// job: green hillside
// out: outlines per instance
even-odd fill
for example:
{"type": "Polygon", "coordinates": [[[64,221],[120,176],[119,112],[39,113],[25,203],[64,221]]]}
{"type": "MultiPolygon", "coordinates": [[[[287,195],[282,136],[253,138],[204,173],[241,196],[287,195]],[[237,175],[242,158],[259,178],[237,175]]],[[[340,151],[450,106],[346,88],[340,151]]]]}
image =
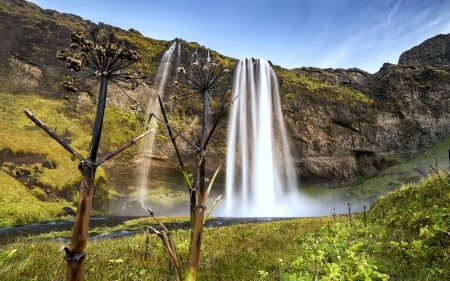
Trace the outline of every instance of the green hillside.
{"type": "MultiPolygon", "coordinates": [[[[49,211],[41,212],[39,217],[34,216],[22,217],[20,206],[5,206],[0,211],[0,225],[11,225],[27,223],[37,220],[47,220],[55,218],[55,210],[61,208],[61,204],[65,203],[71,206],[76,202],[80,177],[78,170],[79,160],[73,157],[24,114],[23,109],[29,109],[49,127],[61,136],[83,155],[87,155],[90,139],[92,122],[95,111],[86,109],[85,114],[78,114],[69,101],[46,99],[38,96],[28,95],[16,95],[0,93],[0,119],[5,121],[0,123],[0,169],[4,180],[0,180],[0,198],[7,198],[14,197],[19,200],[31,210],[35,208],[29,196],[23,196],[24,191],[33,197],[36,203],[36,209],[48,208],[49,211]],[[23,191],[15,193],[15,189],[23,191]]],[[[106,110],[104,125],[104,132],[100,150],[103,153],[114,150],[120,145],[127,142],[142,132],[141,123],[133,113],[111,107],[106,110]]],[[[97,210],[102,210],[102,205],[108,198],[109,191],[106,185],[107,181],[105,173],[100,167],[97,171],[97,186],[95,204],[97,210]]]]}
{"type": "Polygon", "coordinates": [[[323,226],[320,230],[299,236],[296,240],[301,250],[296,258],[290,261],[283,261],[284,269],[273,272],[266,271],[267,275],[273,276],[266,280],[447,280],[450,276],[450,179],[448,174],[441,174],[424,179],[421,183],[403,186],[399,191],[393,192],[379,199],[372,207],[368,215],[360,214],[352,220],[348,218],[347,222],[339,222],[323,226]]]}

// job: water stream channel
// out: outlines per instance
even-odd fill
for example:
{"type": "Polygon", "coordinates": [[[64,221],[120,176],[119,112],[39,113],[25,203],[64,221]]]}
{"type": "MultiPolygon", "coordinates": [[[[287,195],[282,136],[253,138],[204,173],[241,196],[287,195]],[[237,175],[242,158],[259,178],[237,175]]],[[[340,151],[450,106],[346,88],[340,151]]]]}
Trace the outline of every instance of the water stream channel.
{"type": "MultiPolygon", "coordinates": [[[[0,228],[0,244],[6,244],[14,241],[19,238],[24,238],[51,233],[56,233],[52,239],[66,243],[70,241],[69,237],[58,237],[62,231],[70,231],[74,223],[73,219],[68,220],[61,220],[48,222],[34,223],[26,225],[0,228]]],[[[101,217],[92,217],[90,220],[90,227],[89,240],[109,239],[122,237],[135,234],[146,229],[149,225],[159,230],[160,227],[154,223],[150,223],[145,226],[143,225],[139,227],[142,230],[136,230],[136,227],[127,228],[124,223],[129,220],[137,219],[141,217],[117,216],[105,216],[101,217]],[[104,231],[105,228],[118,227],[123,226],[121,230],[113,231],[104,231]]],[[[206,220],[205,227],[219,227],[233,224],[254,223],[278,220],[288,218],[213,218],[206,220]]],[[[189,221],[164,223],[166,227],[171,230],[180,229],[189,229],[189,221]]]]}

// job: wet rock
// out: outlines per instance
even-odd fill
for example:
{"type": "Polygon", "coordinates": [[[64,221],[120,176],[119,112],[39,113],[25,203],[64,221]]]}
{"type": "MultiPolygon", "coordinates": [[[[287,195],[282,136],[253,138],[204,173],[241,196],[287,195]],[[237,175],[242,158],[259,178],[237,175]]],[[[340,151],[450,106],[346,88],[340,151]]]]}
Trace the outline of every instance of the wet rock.
{"type": "Polygon", "coordinates": [[[42,167],[44,168],[51,169],[55,169],[56,167],[56,165],[47,160],[43,162],[42,163],[42,167]]]}
{"type": "Polygon", "coordinates": [[[126,201],[121,210],[121,215],[130,216],[139,216],[148,215],[148,213],[144,207],[141,201],[137,200],[129,200],[131,201],[126,201]]]}
{"type": "Polygon", "coordinates": [[[62,209],[62,213],[57,216],[76,216],[76,211],[72,209],[72,208],[68,206],[64,206],[62,209]]]}

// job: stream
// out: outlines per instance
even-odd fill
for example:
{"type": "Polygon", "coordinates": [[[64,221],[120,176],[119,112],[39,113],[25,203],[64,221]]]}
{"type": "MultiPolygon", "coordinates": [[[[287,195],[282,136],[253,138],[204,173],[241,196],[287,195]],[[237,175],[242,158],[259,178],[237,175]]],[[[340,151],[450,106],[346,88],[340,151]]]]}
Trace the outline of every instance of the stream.
{"type": "MultiPolygon", "coordinates": [[[[19,238],[24,238],[47,233],[65,231],[70,231],[74,223],[73,219],[68,220],[64,220],[29,224],[20,226],[8,227],[0,228],[0,244],[6,244],[14,241],[19,238]]],[[[284,219],[289,219],[287,218],[212,218],[207,220],[204,227],[220,227],[234,224],[253,223],[272,221],[284,219]]],[[[132,219],[143,218],[141,217],[117,216],[106,216],[102,217],[94,217],[90,219],[89,229],[105,227],[111,227],[123,225],[125,221],[132,219]]],[[[93,231],[89,231],[89,240],[93,240],[117,238],[135,234],[139,231],[135,229],[124,229],[116,231],[97,233],[93,231]]],[[[189,229],[189,221],[179,222],[165,223],[165,226],[170,229],[189,229]]],[[[67,242],[71,239],[55,237],[59,241],[67,242]]],[[[153,223],[148,225],[157,229],[161,228],[157,225],[153,223]]]]}

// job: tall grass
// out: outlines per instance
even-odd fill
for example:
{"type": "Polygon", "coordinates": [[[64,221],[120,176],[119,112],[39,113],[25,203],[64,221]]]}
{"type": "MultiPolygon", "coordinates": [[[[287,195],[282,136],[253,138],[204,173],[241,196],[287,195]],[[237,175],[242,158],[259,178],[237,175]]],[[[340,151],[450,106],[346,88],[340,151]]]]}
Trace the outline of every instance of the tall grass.
{"type": "MultiPolygon", "coordinates": [[[[400,190],[385,196],[378,201],[369,212],[365,222],[363,214],[353,215],[351,222],[347,216],[294,219],[251,224],[243,224],[205,229],[202,247],[201,267],[199,273],[199,280],[246,280],[442,280],[448,280],[450,269],[450,219],[450,183],[448,178],[434,176],[414,185],[406,185],[400,190]]],[[[87,280],[175,280],[174,271],[158,237],[150,234],[148,250],[146,250],[146,227],[150,222],[147,218],[127,222],[123,227],[140,231],[132,236],[115,239],[108,239],[89,242],[87,250],[86,270],[87,280]],[[148,260],[143,259],[147,251],[148,260]]],[[[3,280],[64,280],[64,268],[59,268],[63,255],[57,251],[65,244],[57,237],[63,237],[69,233],[52,233],[42,237],[22,238],[0,247],[0,273],[3,280]]],[[[187,259],[190,232],[186,230],[173,230],[172,234],[182,261],[187,259]]],[[[104,229],[95,231],[109,232],[114,229],[104,229]]]]}
{"type": "MultiPolygon", "coordinates": [[[[199,280],[212,280],[216,281],[225,280],[259,280],[258,271],[263,268],[271,268],[277,266],[278,260],[275,256],[279,255],[287,259],[292,258],[301,251],[294,239],[299,235],[319,228],[323,225],[331,222],[332,218],[309,218],[254,224],[238,225],[216,228],[206,228],[204,235],[199,280]]],[[[86,272],[86,280],[175,280],[174,271],[158,237],[154,235],[150,236],[149,258],[144,261],[146,235],[144,231],[147,220],[141,220],[142,231],[135,235],[127,237],[90,242],[87,247],[86,272]]],[[[62,254],[57,252],[64,243],[55,241],[28,239],[24,239],[0,247],[0,259],[2,280],[52,280],[56,273],[58,280],[63,280],[65,267],[58,270],[58,266],[62,259],[62,254]]],[[[190,232],[186,230],[173,230],[172,234],[182,261],[187,259],[190,232]]]]}

